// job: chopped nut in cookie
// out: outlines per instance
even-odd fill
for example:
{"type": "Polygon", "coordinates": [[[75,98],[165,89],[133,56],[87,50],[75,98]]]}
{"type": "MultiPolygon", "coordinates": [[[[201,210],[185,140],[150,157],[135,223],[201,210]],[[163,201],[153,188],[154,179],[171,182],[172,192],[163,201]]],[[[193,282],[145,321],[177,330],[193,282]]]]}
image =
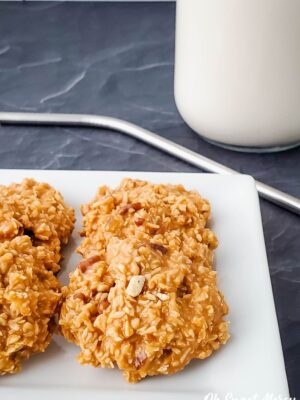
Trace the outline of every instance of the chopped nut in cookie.
{"type": "Polygon", "coordinates": [[[132,297],[136,297],[142,292],[146,277],[141,275],[137,275],[132,277],[126,289],[126,293],[130,296],[132,297]]]}

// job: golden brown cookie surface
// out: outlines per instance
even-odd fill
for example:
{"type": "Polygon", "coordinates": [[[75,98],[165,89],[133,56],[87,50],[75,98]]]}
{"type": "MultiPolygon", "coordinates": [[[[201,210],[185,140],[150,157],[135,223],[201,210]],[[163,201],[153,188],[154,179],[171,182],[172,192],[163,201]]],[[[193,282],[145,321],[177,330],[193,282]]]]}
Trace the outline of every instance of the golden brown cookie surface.
{"type": "Polygon", "coordinates": [[[112,368],[116,364],[123,372],[128,381],[136,382],[148,375],[169,374],[179,371],[194,358],[206,358],[228,340],[228,323],[223,319],[229,310],[216,284],[216,273],[212,268],[213,256],[212,251],[217,245],[217,239],[206,226],[210,213],[210,204],[195,192],[186,191],[182,186],[154,185],[144,182],[127,179],[116,190],[100,187],[95,199],[89,204],[82,207],[84,239],[78,250],[85,257],[70,277],[70,285],[62,289],[65,299],[61,310],[60,323],[64,336],[81,347],[79,363],[112,368]]]}
{"type": "Polygon", "coordinates": [[[15,183],[8,186],[0,186],[0,241],[9,240],[17,236],[24,235],[28,235],[32,240],[34,245],[41,245],[45,246],[54,252],[56,263],[60,261],[60,255],[61,245],[67,243],[74,226],[74,210],[66,205],[60,193],[46,183],[40,183],[32,179],[25,179],[22,183],[18,184],[15,183]]]}
{"type": "Polygon", "coordinates": [[[17,372],[20,368],[21,360],[28,358],[31,353],[44,351],[48,345],[51,337],[51,321],[61,296],[59,283],[51,271],[45,269],[45,264],[52,265],[54,261],[52,252],[42,246],[34,247],[28,236],[18,236],[10,241],[0,242],[0,374],[17,372]]]}
{"type": "Polygon", "coordinates": [[[74,210],[66,206],[60,193],[47,184],[37,182],[32,179],[25,179],[22,183],[5,186],[0,186],[0,375],[8,373],[14,373],[20,370],[22,360],[27,359],[32,353],[44,351],[48,345],[54,328],[53,320],[61,295],[59,282],[54,275],[60,268],[59,263],[61,246],[68,241],[74,225],[74,210]]]}

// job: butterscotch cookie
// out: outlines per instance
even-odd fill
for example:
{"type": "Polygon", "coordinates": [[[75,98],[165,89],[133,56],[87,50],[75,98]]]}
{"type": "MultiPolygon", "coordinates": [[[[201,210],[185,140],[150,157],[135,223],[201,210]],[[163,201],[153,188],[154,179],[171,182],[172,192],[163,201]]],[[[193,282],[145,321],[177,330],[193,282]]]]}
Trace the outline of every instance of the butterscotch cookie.
{"type": "Polygon", "coordinates": [[[60,193],[52,187],[46,183],[40,183],[32,179],[25,179],[21,184],[15,183],[8,186],[0,185],[0,241],[10,240],[17,236],[26,235],[30,237],[34,245],[42,245],[53,251],[56,263],[55,267],[59,269],[59,265],[61,246],[67,243],[74,226],[74,210],[66,205],[60,193]]]}
{"type": "Polygon", "coordinates": [[[213,250],[217,245],[217,238],[206,225],[210,215],[210,204],[197,193],[185,190],[183,186],[165,185],[156,185],[136,180],[127,179],[115,190],[102,186],[91,203],[82,207],[83,219],[83,240],[78,250],[84,257],[70,277],[70,284],[63,289],[64,300],[59,321],[64,337],[80,346],[79,363],[111,368],[117,365],[129,382],[136,382],[147,376],[175,373],[183,368],[194,358],[205,359],[229,339],[228,324],[224,318],[228,312],[228,308],[217,286],[216,273],[213,269],[213,250]]]}
{"type": "Polygon", "coordinates": [[[28,236],[18,236],[11,240],[0,243],[0,375],[18,372],[21,367],[21,361],[28,358],[32,353],[44,351],[49,344],[53,327],[52,319],[61,296],[59,283],[52,271],[46,269],[45,265],[55,270],[57,266],[53,260],[53,253],[43,246],[34,246],[28,236]]]}

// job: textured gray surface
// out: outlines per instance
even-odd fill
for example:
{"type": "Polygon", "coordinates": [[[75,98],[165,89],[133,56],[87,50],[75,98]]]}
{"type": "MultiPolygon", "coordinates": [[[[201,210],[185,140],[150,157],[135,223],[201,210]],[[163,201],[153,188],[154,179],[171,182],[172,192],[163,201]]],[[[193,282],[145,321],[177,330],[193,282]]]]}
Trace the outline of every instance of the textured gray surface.
{"type": "MultiPolygon", "coordinates": [[[[173,93],[174,31],[175,4],[168,3],[123,4],[111,3],[5,3],[0,3],[0,109],[7,111],[37,111],[99,113],[126,119],[143,126],[194,150],[296,196],[300,196],[300,148],[277,154],[259,155],[240,154],[217,148],[204,142],[185,125],[175,108],[173,93]]],[[[120,134],[103,131],[69,128],[0,127],[0,168],[71,169],[169,171],[196,172],[197,169],[134,140],[120,134]]],[[[280,328],[291,395],[300,398],[300,222],[299,217],[270,204],[261,202],[263,222],[273,288],[280,328]]]]}

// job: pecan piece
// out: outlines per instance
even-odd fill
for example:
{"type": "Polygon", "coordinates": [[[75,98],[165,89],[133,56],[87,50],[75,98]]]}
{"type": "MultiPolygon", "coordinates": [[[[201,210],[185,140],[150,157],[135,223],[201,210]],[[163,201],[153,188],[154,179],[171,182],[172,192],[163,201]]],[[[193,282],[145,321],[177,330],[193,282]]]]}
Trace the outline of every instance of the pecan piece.
{"type": "Polygon", "coordinates": [[[141,203],[137,202],[136,203],[132,203],[131,205],[131,209],[132,208],[136,211],[140,210],[142,207],[141,203]]]}
{"type": "Polygon", "coordinates": [[[137,370],[140,369],[146,360],[147,359],[147,355],[145,351],[142,349],[140,350],[138,350],[135,355],[136,355],[136,357],[134,361],[134,365],[137,370]]]}
{"type": "Polygon", "coordinates": [[[91,296],[92,298],[96,296],[98,294],[98,290],[96,289],[92,289],[91,292],[91,296]]]}
{"type": "Polygon", "coordinates": [[[122,215],[126,214],[129,210],[130,209],[130,205],[126,205],[122,207],[119,209],[119,214],[122,215]]]}
{"type": "Polygon", "coordinates": [[[100,261],[100,256],[96,255],[94,255],[85,260],[81,261],[78,265],[78,267],[82,273],[86,272],[86,270],[92,266],[95,263],[99,261],[100,261]]]}
{"type": "Polygon", "coordinates": [[[144,218],[138,218],[135,220],[135,224],[138,226],[144,225],[143,224],[145,220],[144,218]]]}
{"type": "Polygon", "coordinates": [[[136,297],[142,292],[145,282],[145,276],[141,275],[134,275],[130,280],[128,285],[126,289],[126,293],[130,296],[132,297],[136,297]]]}
{"type": "Polygon", "coordinates": [[[166,247],[160,244],[155,243],[151,243],[150,241],[150,246],[153,250],[161,252],[164,256],[167,252],[168,251],[166,247]]]}

